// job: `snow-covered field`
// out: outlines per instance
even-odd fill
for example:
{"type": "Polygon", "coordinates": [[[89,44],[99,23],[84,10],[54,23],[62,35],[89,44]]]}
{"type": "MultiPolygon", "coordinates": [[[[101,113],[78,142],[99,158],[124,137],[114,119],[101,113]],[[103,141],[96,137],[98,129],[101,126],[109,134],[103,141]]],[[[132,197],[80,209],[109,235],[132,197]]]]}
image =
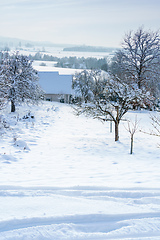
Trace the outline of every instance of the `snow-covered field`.
{"type": "MultiPolygon", "coordinates": [[[[74,240],[88,240],[117,239],[156,240],[160,239],[160,150],[157,145],[160,139],[140,132],[135,133],[134,146],[134,154],[130,156],[130,136],[124,126],[127,122],[122,122],[120,126],[120,142],[114,142],[114,132],[110,133],[109,123],[102,124],[100,121],[82,116],[78,117],[74,115],[72,107],[65,104],[47,102],[36,106],[18,106],[16,113],[9,113],[9,108],[2,112],[1,120],[5,119],[5,130],[1,129],[0,162],[0,240],[61,240],[65,239],[74,240]],[[30,112],[29,118],[23,119],[30,112]]],[[[151,126],[150,113],[146,111],[140,112],[128,112],[125,117],[134,121],[136,115],[139,121],[139,128],[150,132],[151,126]]]]}
{"type": "Polygon", "coordinates": [[[112,52],[89,52],[67,51],[62,51],[65,46],[63,47],[45,47],[45,51],[43,51],[43,47],[38,47],[23,49],[19,50],[20,53],[26,55],[30,55],[28,54],[35,55],[36,52],[41,52],[45,54],[54,56],[59,58],[68,57],[73,57],[82,58],[82,57],[86,58],[93,57],[98,59],[101,58],[108,57],[112,57],[114,53],[114,51],[112,52]]]}

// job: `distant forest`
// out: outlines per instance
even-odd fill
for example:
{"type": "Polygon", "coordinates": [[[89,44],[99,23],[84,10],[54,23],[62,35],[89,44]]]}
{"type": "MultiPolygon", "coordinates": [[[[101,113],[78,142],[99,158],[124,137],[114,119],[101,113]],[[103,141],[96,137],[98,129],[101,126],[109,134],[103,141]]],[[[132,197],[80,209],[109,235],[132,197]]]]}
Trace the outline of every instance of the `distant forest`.
{"type": "Polygon", "coordinates": [[[63,49],[63,51],[71,51],[86,52],[110,52],[115,51],[115,48],[108,48],[102,47],[98,47],[86,46],[84,45],[82,46],[68,47],[63,49]]]}
{"type": "MultiPolygon", "coordinates": [[[[39,52],[38,52],[33,56],[34,55],[29,55],[29,58],[32,60],[48,61],[52,61],[56,62],[55,67],[67,68],[82,69],[100,69],[106,71],[108,70],[108,65],[107,60],[108,59],[104,58],[99,59],[91,57],[87,58],[81,57],[65,57],[61,58],[55,57],[51,55],[43,54],[39,52]]],[[[45,66],[45,63],[42,65],[45,66]]]]}

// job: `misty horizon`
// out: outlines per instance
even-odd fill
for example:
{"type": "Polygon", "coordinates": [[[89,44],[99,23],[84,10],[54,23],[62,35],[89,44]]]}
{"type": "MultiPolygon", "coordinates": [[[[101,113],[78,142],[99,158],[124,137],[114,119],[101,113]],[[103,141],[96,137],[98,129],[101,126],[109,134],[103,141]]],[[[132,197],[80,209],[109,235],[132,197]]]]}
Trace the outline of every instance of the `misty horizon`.
{"type": "Polygon", "coordinates": [[[114,46],[110,47],[106,46],[97,46],[82,44],[63,43],[59,43],[48,41],[36,41],[23,39],[7,37],[3,36],[0,36],[0,48],[2,44],[4,48],[5,47],[11,47],[12,43],[13,44],[15,48],[16,45],[18,47],[20,43],[23,47],[24,46],[27,44],[32,44],[33,46],[37,45],[42,46],[51,46],[68,47],[87,47],[104,48],[117,48],[114,46]]]}

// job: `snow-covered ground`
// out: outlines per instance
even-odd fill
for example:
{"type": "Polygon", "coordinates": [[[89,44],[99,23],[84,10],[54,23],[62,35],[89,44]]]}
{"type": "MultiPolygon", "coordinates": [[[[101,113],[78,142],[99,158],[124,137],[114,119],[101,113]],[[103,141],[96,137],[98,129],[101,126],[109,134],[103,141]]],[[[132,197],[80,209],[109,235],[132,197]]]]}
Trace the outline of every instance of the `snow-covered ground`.
{"type": "MultiPolygon", "coordinates": [[[[74,115],[72,107],[65,104],[48,102],[35,106],[18,106],[16,113],[9,113],[9,108],[2,112],[1,123],[4,118],[6,129],[1,129],[0,156],[0,240],[61,240],[65,239],[74,240],[96,240],[117,239],[156,240],[160,239],[160,150],[157,145],[160,139],[140,132],[135,133],[134,144],[134,154],[130,156],[130,136],[125,127],[127,124],[126,120],[120,124],[120,142],[114,142],[114,132],[111,133],[109,123],[102,124],[100,121],[82,116],[78,117],[74,115]],[[23,116],[29,116],[29,118],[24,119],[23,116]]],[[[140,112],[128,112],[125,117],[134,121],[136,115],[139,122],[139,129],[150,132],[151,126],[150,113],[146,111],[140,112]]]]}

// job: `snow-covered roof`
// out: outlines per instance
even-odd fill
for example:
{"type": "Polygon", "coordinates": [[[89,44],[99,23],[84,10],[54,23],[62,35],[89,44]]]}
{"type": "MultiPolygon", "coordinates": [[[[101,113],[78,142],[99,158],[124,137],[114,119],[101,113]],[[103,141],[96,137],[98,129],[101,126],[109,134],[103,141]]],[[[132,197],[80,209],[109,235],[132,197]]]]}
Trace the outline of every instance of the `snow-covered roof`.
{"type": "Polygon", "coordinates": [[[39,66],[35,65],[34,68],[35,69],[39,72],[59,72],[59,74],[69,75],[73,75],[78,72],[78,73],[84,70],[82,69],[77,69],[65,68],[46,66],[39,66]]]}
{"type": "Polygon", "coordinates": [[[72,94],[72,75],[61,75],[57,72],[51,72],[43,71],[45,72],[40,71],[39,74],[39,81],[40,85],[45,92],[45,93],[50,94],[72,94]]]}

